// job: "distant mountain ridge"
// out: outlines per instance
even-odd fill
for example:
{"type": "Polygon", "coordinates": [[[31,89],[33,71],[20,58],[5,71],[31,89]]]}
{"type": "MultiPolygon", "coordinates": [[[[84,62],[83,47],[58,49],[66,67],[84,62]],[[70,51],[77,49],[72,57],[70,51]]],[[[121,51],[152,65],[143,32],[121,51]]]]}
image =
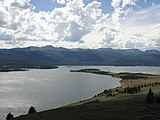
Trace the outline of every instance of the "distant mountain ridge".
{"type": "Polygon", "coordinates": [[[101,65],[122,66],[160,66],[160,51],[156,50],[153,50],[141,51],[137,49],[124,49],[126,50],[108,48],[90,49],[71,49],[61,48],[63,47],[58,48],[51,46],[46,46],[44,47],[32,47],[22,48],[4,49],[0,49],[0,67],[6,66],[15,67],[22,67],[43,66],[48,66],[69,65],[101,65]]]}

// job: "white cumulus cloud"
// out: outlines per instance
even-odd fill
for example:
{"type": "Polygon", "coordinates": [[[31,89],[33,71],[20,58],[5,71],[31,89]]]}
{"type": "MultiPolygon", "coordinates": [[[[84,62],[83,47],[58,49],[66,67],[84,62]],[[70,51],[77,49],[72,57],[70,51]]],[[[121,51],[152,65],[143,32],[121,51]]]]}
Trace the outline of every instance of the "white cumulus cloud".
{"type": "Polygon", "coordinates": [[[94,1],[90,1],[88,4],[84,4],[83,0],[55,0],[53,1],[64,5],[64,7],[56,8],[49,12],[42,11],[34,12],[34,5],[31,4],[31,0],[0,0],[0,39],[1,47],[23,47],[32,45],[39,46],[50,44],[56,46],[68,47],[95,48],[103,47],[122,48],[128,48],[151,49],[160,49],[160,12],[159,14],[160,5],[156,5],[145,8],[139,8],[135,9],[137,5],[140,0],[112,0],[111,5],[114,9],[114,11],[107,14],[102,12],[101,6],[101,2],[94,1]]]}

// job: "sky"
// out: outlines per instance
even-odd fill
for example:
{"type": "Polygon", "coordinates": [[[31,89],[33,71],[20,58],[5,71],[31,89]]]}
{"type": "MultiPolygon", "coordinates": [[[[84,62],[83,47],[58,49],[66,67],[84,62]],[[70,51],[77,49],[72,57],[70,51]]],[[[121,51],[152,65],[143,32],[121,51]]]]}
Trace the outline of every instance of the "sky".
{"type": "Polygon", "coordinates": [[[55,47],[76,48],[87,48],[91,49],[102,48],[125,49],[141,49],[139,50],[155,49],[160,50],[160,0],[0,0],[0,48],[12,48],[19,47],[38,46],[42,46],[51,45],[55,47]]]}

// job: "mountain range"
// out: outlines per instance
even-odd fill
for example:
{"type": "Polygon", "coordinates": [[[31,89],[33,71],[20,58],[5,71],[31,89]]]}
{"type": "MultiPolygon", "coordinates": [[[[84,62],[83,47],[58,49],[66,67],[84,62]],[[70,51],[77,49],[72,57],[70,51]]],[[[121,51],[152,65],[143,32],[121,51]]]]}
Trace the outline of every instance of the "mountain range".
{"type": "Polygon", "coordinates": [[[89,49],[78,49],[80,48],[74,49],[70,49],[59,47],[59,48],[51,46],[46,46],[42,47],[32,47],[22,48],[4,49],[0,49],[0,67],[6,67],[4,66],[15,67],[26,67],[31,68],[37,66],[49,66],[70,65],[95,65],[126,66],[160,66],[160,51],[156,50],[151,50],[141,51],[137,49],[115,49],[109,48],[89,49]]]}

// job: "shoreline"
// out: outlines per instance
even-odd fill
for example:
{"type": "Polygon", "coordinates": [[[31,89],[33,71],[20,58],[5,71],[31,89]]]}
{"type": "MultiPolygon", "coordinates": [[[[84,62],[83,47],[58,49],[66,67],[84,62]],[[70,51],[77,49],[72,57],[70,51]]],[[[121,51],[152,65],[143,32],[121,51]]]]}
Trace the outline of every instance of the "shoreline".
{"type": "Polygon", "coordinates": [[[160,76],[160,74],[156,74],[144,73],[140,73],[124,72],[119,72],[119,73],[108,71],[102,71],[99,69],[95,69],[91,68],[93,69],[86,69],[74,70],[70,70],[70,72],[76,72],[89,73],[99,75],[106,75],[110,76],[114,78],[119,78],[120,80],[119,82],[120,84],[121,85],[116,87],[121,87],[123,88],[128,87],[132,87],[138,85],[142,85],[147,84],[151,82],[159,82],[160,76]],[[139,84],[135,84],[139,81],[141,81],[142,84],[138,83],[139,84]]]}
{"type": "MultiPolygon", "coordinates": [[[[72,103],[64,106],[52,109],[39,112],[35,114],[27,115],[22,115],[18,117],[15,118],[15,120],[33,120],[37,118],[39,120],[49,120],[53,118],[53,117],[57,120],[66,120],[66,117],[71,116],[70,120],[81,120],[81,114],[84,115],[84,118],[88,116],[89,113],[92,113],[91,116],[93,116],[88,118],[90,119],[96,117],[95,120],[99,120],[99,111],[102,115],[100,116],[105,116],[102,120],[106,120],[107,116],[105,114],[110,111],[113,112],[108,115],[114,120],[116,120],[120,118],[113,119],[115,115],[120,113],[120,115],[122,119],[119,120],[124,120],[126,113],[130,114],[132,119],[132,112],[127,111],[130,110],[132,111],[132,104],[135,104],[133,111],[135,111],[136,112],[135,117],[140,114],[142,110],[144,110],[145,103],[144,101],[149,88],[151,87],[155,89],[156,91],[156,96],[158,95],[160,86],[160,75],[146,74],[142,74],[144,75],[148,75],[153,77],[137,79],[128,79],[126,80],[122,79],[119,81],[121,85],[114,88],[109,89],[109,90],[105,90],[101,93],[99,93],[96,95],[90,98],[72,103]],[[137,85],[135,84],[136,82],[138,86],[141,86],[142,91],[137,91],[134,93],[128,93],[124,92],[124,89],[128,87],[129,88],[134,88],[133,86],[137,85]],[[117,105],[120,107],[124,106],[124,111],[122,107],[120,110],[117,114],[117,105]],[[108,96],[110,89],[112,94],[113,95],[109,96],[108,96]],[[84,113],[83,112],[83,111],[89,109],[89,111],[84,113]],[[105,112],[103,115],[103,112],[101,113],[101,112],[103,109],[105,112]],[[93,114],[95,111],[96,115],[96,116],[93,114]],[[110,108],[109,111],[108,111],[108,107],[110,108]],[[121,116],[123,113],[123,117],[121,116]],[[129,104],[124,104],[127,103],[129,104]]],[[[102,76],[103,74],[104,76],[104,70],[103,72],[102,76]]],[[[146,116],[142,114],[144,117],[146,116]]],[[[89,73],[91,72],[86,72],[89,73]]],[[[132,73],[127,73],[130,74],[132,73]]],[[[154,115],[157,116],[159,115],[154,115]]],[[[137,116],[140,117],[142,116],[137,116]]]]}
{"type": "Polygon", "coordinates": [[[38,66],[34,67],[22,67],[18,68],[10,67],[0,67],[0,72],[10,72],[23,71],[29,71],[31,69],[58,69],[58,67],[54,66],[56,67],[51,67],[41,66],[38,66]]]}
{"type": "MultiPolygon", "coordinates": [[[[157,83],[160,84],[160,74],[156,74],[142,73],[136,73],[124,72],[120,73],[120,74],[125,74],[123,73],[130,74],[139,74],[153,76],[153,78],[145,78],[141,77],[143,78],[129,79],[131,78],[127,79],[124,79],[120,77],[115,76],[112,74],[119,74],[119,73],[109,72],[98,70],[100,69],[82,69],[78,70],[70,70],[70,72],[77,72],[88,73],[100,75],[106,75],[110,76],[114,78],[119,78],[120,80],[119,82],[120,84],[121,85],[113,88],[107,89],[110,90],[114,93],[116,93],[116,91],[118,91],[123,93],[125,89],[125,88],[129,88],[141,86],[146,86],[148,85],[157,83]]],[[[98,93],[94,96],[87,99],[78,101],[73,103],[67,104],[69,105],[63,106],[66,107],[75,106],[84,104],[88,103],[92,102],[91,103],[95,101],[96,102],[95,98],[100,95],[103,94],[104,94],[105,90],[103,92],[99,93],[98,93]]]]}

